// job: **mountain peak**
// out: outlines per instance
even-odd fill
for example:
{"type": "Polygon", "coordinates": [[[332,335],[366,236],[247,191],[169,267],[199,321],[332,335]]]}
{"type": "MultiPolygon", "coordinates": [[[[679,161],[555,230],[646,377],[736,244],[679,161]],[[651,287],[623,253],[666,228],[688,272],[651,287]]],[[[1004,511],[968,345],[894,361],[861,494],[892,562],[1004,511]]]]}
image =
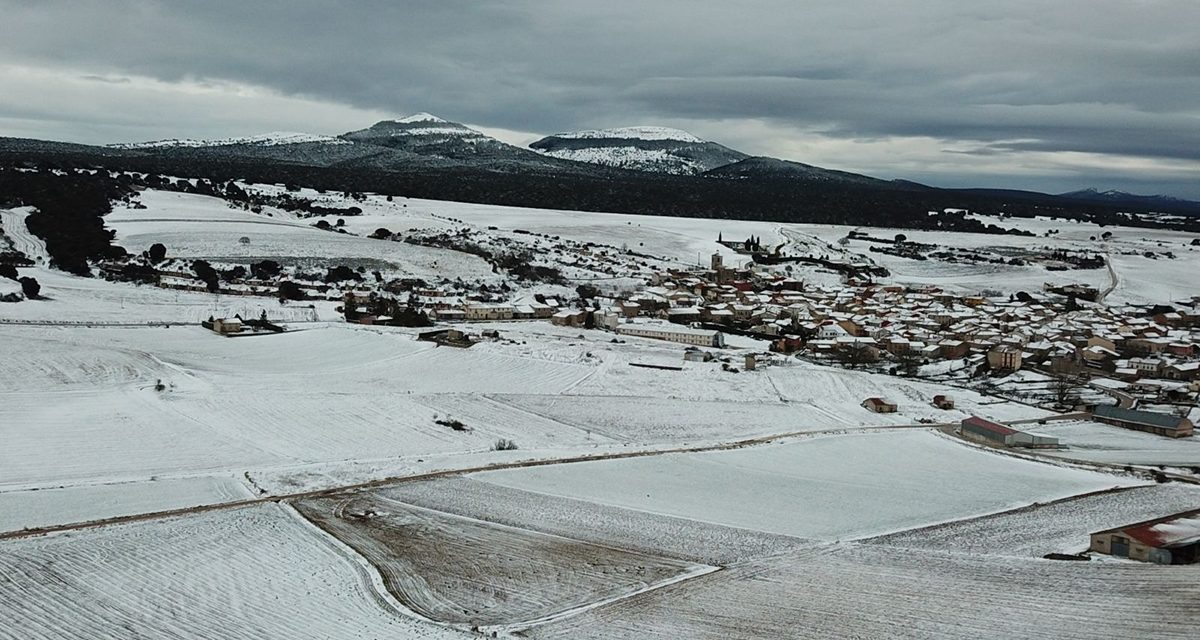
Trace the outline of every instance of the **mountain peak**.
{"type": "Polygon", "coordinates": [[[449,121],[438,117],[426,112],[421,112],[391,121],[402,124],[408,124],[425,122],[434,123],[444,123],[449,124],[449,121]]]}

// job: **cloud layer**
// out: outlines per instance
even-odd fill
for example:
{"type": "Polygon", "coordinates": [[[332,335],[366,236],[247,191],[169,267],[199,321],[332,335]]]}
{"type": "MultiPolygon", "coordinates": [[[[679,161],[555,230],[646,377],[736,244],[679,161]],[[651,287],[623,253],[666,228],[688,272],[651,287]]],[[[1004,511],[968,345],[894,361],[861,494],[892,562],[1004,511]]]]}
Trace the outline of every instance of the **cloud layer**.
{"type": "Polygon", "coordinates": [[[170,136],[227,136],[282,128],[334,133],[367,125],[376,118],[422,110],[496,130],[514,142],[561,130],[637,124],[679,125],[744,151],[948,185],[981,184],[1066,190],[1092,184],[1200,196],[1200,39],[1194,37],[1200,6],[1195,0],[1011,0],[988,7],[948,0],[806,2],[765,0],[738,3],[697,0],[617,1],[430,1],[329,3],[312,0],[169,2],[123,0],[0,2],[0,133],[100,142],[170,136]]]}

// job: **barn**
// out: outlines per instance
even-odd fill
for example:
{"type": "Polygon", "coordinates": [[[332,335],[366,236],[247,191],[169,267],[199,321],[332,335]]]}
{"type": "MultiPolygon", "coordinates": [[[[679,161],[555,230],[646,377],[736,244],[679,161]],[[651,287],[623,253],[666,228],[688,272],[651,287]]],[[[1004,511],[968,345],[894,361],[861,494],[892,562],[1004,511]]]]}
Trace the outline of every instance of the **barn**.
{"type": "Polygon", "coordinates": [[[1106,530],[1091,534],[1090,551],[1160,564],[1190,564],[1200,561],[1200,508],[1160,518],[1106,530]]]}
{"type": "Polygon", "coordinates": [[[1176,438],[1193,436],[1193,423],[1186,418],[1167,414],[1124,408],[1108,405],[1098,405],[1093,411],[1093,419],[1103,423],[1130,429],[1148,432],[1163,436],[1176,438]]]}
{"type": "Polygon", "coordinates": [[[870,411],[877,413],[893,413],[897,411],[897,404],[887,402],[884,398],[875,397],[864,399],[861,405],[870,411]]]}
{"type": "Polygon", "coordinates": [[[973,416],[960,421],[960,432],[963,436],[981,441],[1008,446],[1030,448],[1056,448],[1060,444],[1056,437],[1042,435],[1020,431],[1005,425],[978,417],[973,416]]]}

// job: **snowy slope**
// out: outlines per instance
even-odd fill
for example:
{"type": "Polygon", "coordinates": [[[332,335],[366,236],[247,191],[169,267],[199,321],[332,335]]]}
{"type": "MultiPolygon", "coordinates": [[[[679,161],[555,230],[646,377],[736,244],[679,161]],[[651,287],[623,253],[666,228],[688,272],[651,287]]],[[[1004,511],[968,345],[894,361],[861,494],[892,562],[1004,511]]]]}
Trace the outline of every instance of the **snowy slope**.
{"type": "Polygon", "coordinates": [[[329,144],[340,145],[350,144],[349,142],[331,136],[294,132],[272,132],[257,135],[220,139],[203,140],[193,139],[171,139],[134,143],[123,143],[108,145],[113,148],[124,149],[152,149],[176,147],[210,147],[242,145],[275,146],[316,142],[329,144]]]}
{"type": "Polygon", "coordinates": [[[549,156],[575,161],[633,170],[677,174],[693,175],[746,158],[746,155],[718,144],[703,140],[685,131],[663,127],[640,126],[559,133],[531,143],[530,147],[549,156]]]}

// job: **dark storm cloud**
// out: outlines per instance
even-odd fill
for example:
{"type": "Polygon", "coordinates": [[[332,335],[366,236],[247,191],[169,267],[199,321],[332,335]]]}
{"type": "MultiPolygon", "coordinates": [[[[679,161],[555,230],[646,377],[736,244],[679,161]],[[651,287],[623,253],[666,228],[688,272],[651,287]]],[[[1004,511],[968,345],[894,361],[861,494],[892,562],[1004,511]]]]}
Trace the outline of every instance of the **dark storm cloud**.
{"type": "Polygon", "coordinates": [[[1200,4],[1192,0],[1017,0],[985,6],[948,0],[881,3],[876,0],[719,2],[664,0],[656,2],[415,1],[399,2],[160,2],[121,0],[101,2],[0,2],[0,63],[67,68],[109,83],[130,76],[176,81],[230,81],[397,115],[422,109],[461,121],[520,131],[542,131],[662,121],[764,121],[783,132],[803,130],[842,140],[914,136],[976,142],[990,153],[1072,151],[1188,161],[1200,161],[1200,49],[1193,27],[1200,19],[1200,4]]]}

